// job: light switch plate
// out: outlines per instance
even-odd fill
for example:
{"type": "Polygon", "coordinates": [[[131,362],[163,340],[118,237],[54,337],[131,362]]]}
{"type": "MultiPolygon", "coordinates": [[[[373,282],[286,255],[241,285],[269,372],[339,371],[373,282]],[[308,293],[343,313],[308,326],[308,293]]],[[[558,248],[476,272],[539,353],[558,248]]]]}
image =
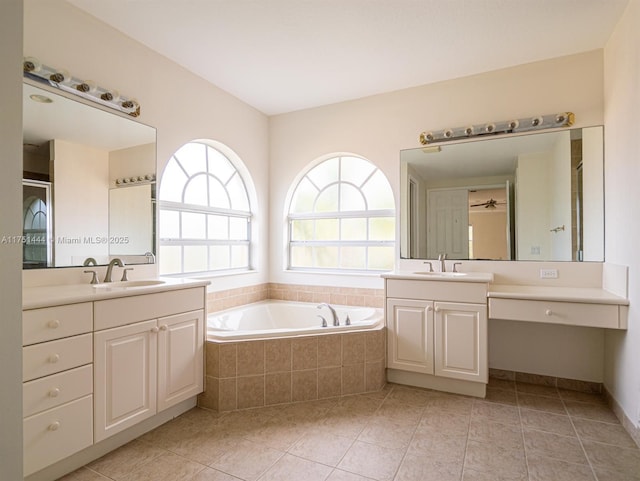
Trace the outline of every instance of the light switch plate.
{"type": "Polygon", "coordinates": [[[558,277],[558,270],[556,269],[540,269],[540,278],[547,279],[557,279],[558,277]]]}

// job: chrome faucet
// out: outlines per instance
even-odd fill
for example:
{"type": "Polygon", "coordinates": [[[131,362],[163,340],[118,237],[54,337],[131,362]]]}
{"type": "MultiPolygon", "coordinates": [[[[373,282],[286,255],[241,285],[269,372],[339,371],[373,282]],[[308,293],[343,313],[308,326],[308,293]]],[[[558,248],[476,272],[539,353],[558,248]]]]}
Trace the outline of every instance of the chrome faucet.
{"type": "Polygon", "coordinates": [[[114,266],[123,267],[125,266],[125,263],[119,258],[114,258],[108,264],[104,280],[105,283],[110,282],[112,282],[112,271],[114,266]]]}
{"type": "Polygon", "coordinates": [[[438,260],[440,263],[440,272],[446,272],[446,266],[445,261],[447,257],[447,254],[445,253],[441,254],[439,254],[438,259],[438,260]]]}
{"type": "Polygon", "coordinates": [[[85,259],[83,263],[83,266],[90,266],[92,265],[97,266],[97,263],[94,257],[89,257],[85,259]]]}
{"type": "Polygon", "coordinates": [[[333,321],[333,326],[340,326],[338,316],[335,310],[330,304],[326,303],[322,303],[317,306],[318,309],[321,309],[323,307],[327,307],[330,311],[332,315],[333,321]]]}

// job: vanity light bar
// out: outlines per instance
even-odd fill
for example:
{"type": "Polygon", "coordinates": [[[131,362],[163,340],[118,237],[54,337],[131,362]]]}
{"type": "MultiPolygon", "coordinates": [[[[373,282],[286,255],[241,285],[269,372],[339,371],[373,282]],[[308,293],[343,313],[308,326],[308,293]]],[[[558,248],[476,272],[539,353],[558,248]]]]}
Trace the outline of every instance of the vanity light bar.
{"type": "Polygon", "coordinates": [[[552,114],[492,123],[472,125],[453,129],[448,128],[441,131],[421,132],[419,139],[421,144],[426,145],[434,143],[476,137],[486,135],[491,135],[515,133],[529,131],[572,126],[576,118],[572,112],[562,112],[557,114],[552,114]]]}
{"type": "Polygon", "coordinates": [[[155,182],[156,178],[155,174],[151,173],[152,174],[148,174],[137,176],[119,178],[115,180],[115,184],[119,187],[133,184],[150,183],[155,182]]]}
{"type": "Polygon", "coordinates": [[[40,61],[33,57],[25,57],[23,61],[23,71],[26,76],[38,81],[44,81],[48,83],[52,86],[81,97],[127,114],[133,117],[138,117],[140,114],[140,106],[136,100],[122,96],[116,90],[109,90],[96,85],[93,81],[81,80],[72,76],[65,70],[43,65],[40,61]]]}

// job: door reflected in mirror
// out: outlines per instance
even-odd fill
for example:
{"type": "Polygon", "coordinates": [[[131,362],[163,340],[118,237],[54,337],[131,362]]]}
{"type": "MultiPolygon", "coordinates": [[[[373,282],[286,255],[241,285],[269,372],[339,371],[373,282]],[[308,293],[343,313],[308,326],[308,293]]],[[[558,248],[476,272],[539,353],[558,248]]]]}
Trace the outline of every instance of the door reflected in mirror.
{"type": "Polygon", "coordinates": [[[42,87],[26,80],[23,84],[23,141],[24,239],[36,239],[41,243],[25,242],[23,268],[82,266],[86,257],[94,258],[98,264],[107,264],[113,256],[120,257],[128,264],[149,263],[155,253],[155,210],[156,130],[122,115],[93,106],[55,91],[52,86],[42,87]],[[48,200],[33,193],[37,186],[42,191],[44,185],[48,186],[48,200]],[[46,214],[47,228],[42,220],[46,214]]]}
{"type": "Polygon", "coordinates": [[[437,149],[428,147],[401,151],[401,258],[434,259],[445,252],[449,259],[569,261],[604,261],[604,247],[603,126],[495,138],[439,145],[437,149]]]}

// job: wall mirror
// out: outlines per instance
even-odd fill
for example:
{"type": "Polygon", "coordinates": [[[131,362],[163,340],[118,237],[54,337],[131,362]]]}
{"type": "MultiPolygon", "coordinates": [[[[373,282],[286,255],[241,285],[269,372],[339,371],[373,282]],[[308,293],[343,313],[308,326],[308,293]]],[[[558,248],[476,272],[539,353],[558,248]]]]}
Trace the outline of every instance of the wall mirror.
{"type": "Polygon", "coordinates": [[[112,257],[120,257],[129,264],[154,262],[155,246],[155,208],[156,130],[123,115],[92,106],[56,91],[53,87],[43,87],[26,79],[23,85],[23,263],[24,269],[81,266],[87,258],[93,258],[98,265],[107,264],[112,257]]]}
{"type": "Polygon", "coordinates": [[[400,249],[402,258],[419,259],[433,259],[444,253],[451,259],[569,261],[604,261],[604,197],[603,126],[589,127],[436,145],[400,151],[401,165],[400,249]]]}

